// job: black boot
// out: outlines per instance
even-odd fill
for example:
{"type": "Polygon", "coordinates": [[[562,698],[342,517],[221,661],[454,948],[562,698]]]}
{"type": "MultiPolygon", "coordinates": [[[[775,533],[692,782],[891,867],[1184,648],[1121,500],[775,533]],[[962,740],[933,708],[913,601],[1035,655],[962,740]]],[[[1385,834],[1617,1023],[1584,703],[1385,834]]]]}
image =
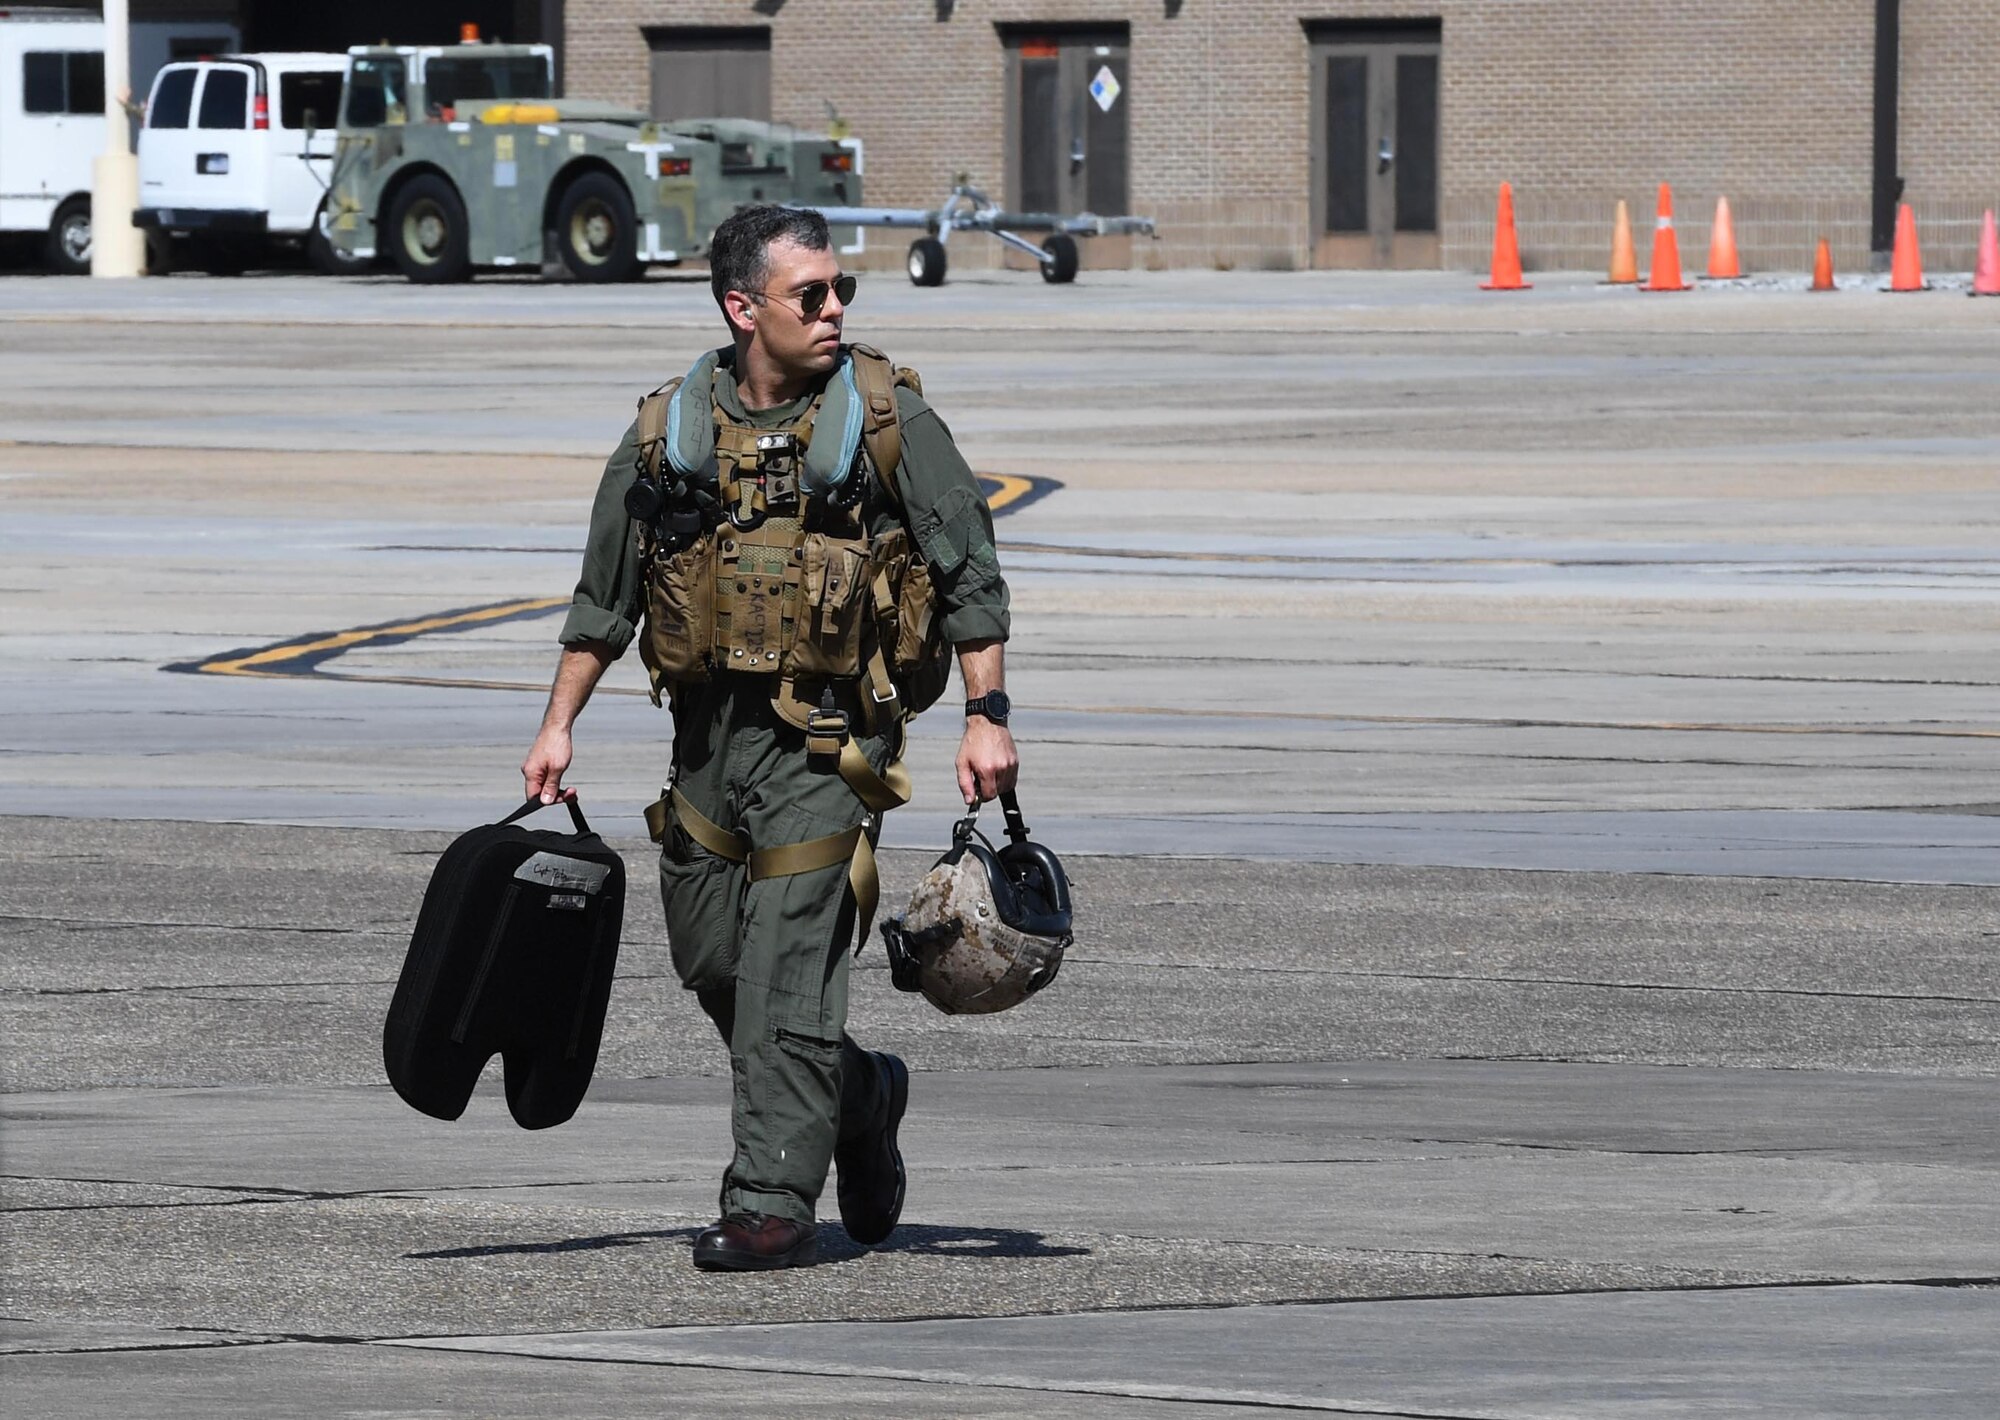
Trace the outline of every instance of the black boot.
{"type": "Polygon", "coordinates": [[[881,1102],[873,1125],[844,1140],[835,1148],[840,1218],[852,1241],[870,1247],[886,1239],[898,1222],[905,1201],[906,1185],[905,1167],[897,1145],[897,1129],[907,1106],[908,1070],[897,1056],[877,1051],[866,1056],[879,1073],[881,1102]]]}

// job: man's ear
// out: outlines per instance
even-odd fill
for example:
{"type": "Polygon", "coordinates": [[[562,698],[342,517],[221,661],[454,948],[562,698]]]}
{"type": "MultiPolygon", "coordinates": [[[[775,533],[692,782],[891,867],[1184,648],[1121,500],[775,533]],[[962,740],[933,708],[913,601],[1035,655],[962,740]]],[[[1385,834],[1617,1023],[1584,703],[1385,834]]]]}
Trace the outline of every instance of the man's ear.
{"type": "Polygon", "coordinates": [[[725,294],[723,306],[725,317],[734,332],[749,335],[754,325],[755,304],[745,292],[733,290],[725,294]]]}

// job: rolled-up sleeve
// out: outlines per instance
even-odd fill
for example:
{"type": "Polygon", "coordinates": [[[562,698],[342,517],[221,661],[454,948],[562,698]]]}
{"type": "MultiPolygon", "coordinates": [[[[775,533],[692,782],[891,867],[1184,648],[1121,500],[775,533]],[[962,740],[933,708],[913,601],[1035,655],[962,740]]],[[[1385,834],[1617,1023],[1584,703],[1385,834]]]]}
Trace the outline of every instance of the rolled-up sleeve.
{"type": "Polygon", "coordinates": [[[643,609],[635,533],[624,506],[625,496],[636,475],[637,429],[636,420],[607,462],[593,505],[582,568],[559,639],[565,647],[591,640],[607,644],[615,655],[622,655],[635,636],[643,609]]]}
{"type": "Polygon", "coordinates": [[[919,398],[904,390],[898,392],[903,438],[902,487],[909,530],[931,571],[944,636],[953,644],[990,640],[1006,641],[1010,632],[1009,593],[999,565],[991,512],[973,472],[958,451],[947,427],[919,398]]]}

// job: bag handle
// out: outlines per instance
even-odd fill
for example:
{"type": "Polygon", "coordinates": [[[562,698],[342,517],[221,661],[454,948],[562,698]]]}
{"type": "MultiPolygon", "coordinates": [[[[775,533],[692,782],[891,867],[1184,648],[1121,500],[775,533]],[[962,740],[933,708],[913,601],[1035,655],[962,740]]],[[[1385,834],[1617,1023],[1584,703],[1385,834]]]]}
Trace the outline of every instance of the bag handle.
{"type": "MultiPolygon", "coordinates": [[[[554,806],[542,802],[538,797],[528,798],[523,805],[498,822],[495,826],[508,826],[543,808],[554,806]]],[[[566,805],[578,834],[587,834],[591,831],[581,811],[578,800],[573,797],[557,801],[566,805]]]]}

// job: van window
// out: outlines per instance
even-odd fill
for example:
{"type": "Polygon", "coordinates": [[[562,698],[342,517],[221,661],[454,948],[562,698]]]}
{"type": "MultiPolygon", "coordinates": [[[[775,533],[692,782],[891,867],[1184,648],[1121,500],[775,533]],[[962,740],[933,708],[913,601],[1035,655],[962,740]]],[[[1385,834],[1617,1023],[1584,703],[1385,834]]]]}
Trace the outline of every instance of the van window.
{"type": "Polygon", "coordinates": [[[23,108],[26,113],[50,115],[102,115],[104,111],[104,76],[103,54],[98,51],[62,52],[61,51],[26,52],[23,56],[23,108]]]}
{"type": "Polygon", "coordinates": [[[214,68],[209,70],[201,97],[198,126],[204,129],[244,129],[247,125],[248,73],[240,69],[214,68]]]}
{"type": "Polygon", "coordinates": [[[306,115],[309,110],[314,116],[314,126],[324,129],[336,126],[339,118],[339,104],[343,75],[337,71],[287,73],[279,75],[279,121],[282,128],[299,129],[306,127],[306,115]]]}
{"type": "Polygon", "coordinates": [[[463,100],[520,99],[541,99],[550,97],[550,82],[547,62],[539,55],[519,55],[488,58],[465,58],[447,56],[430,59],[424,70],[427,104],[435,108],[453,106],[463,100]]]}
{"type": "Polygon", "coordinates": [[[158,81],[147,115],[147,127],[157,129],[183,129],[188,127],[194,86],[198,71],[192,67],[167,70],[158,81]]]}
{"type": "Polygon", "coordinates": [[[363,128],[406,122],[405,93],[405,66],[400,56],[355,56],[348,77],[345,123],[350,127],[363,128]]]}

